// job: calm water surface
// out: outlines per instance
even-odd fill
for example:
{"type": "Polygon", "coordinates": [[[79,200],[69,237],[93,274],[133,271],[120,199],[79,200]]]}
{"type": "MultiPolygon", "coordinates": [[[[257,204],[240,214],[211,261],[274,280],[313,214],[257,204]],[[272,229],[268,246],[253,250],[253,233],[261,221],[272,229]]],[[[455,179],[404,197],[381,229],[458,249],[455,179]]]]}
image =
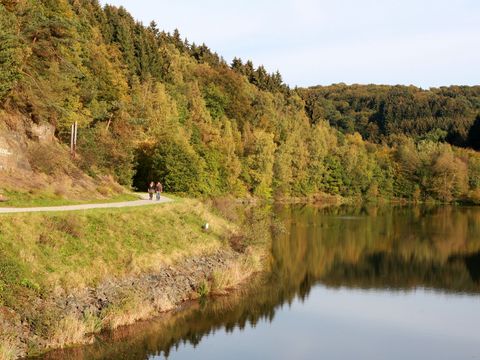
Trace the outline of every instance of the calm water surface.
{"type": "Polygon", "coordinates": [[[283,226],[284,232],[272,234],[272,271],[262,279],[257,279],[247,288],[228,296],[189,305],[185,310],[101,336],[94,345],[48,354],[47,359],[296,359],[480,359],[480,208],[456,207],[409,208],[403,207],[378,207],[321,209],[310,206],[277,207],[274,211],[283,226]]]}

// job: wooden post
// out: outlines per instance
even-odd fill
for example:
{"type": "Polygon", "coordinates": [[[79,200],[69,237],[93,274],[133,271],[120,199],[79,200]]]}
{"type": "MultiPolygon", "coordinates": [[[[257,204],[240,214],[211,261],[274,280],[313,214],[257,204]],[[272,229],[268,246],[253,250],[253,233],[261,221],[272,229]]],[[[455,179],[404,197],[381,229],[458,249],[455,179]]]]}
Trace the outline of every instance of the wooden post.
{"type": "Polygon", "coordinates": [[[109,129],[109,125],[110,126],[113,115],[114,114],[111,114],[107,123],[106,127],[106,131],[110,130],[109,129]]]}
{"type": "Polygon", "coordinates": [[[72,123],[71,132],[71,154],[72,158],[75,158],[76,156],[76,147],[77,141],[78,123],[76,122],[75,121],[73,125],[72,123]]]}
{"type": "Polygon", "coordinates": [[[71,136],[70,149],[71,155],[73,158],[74,154],[74,124],[72,124],[71,127],[71,136]]]}
{"type": "Polygon", "coordinates": [[[74,145],[76,151],[77,137],[78,127],[78,123],[76,122],[75,121],[75,125],[74,140],[74,145]]]}
{"type": "Polygon", "coordinates": [[[74,138],[74,156],[76,155],[76,151],[77,139],[78,125],[77,121],[75,121],[75,125],[74,138]]]}

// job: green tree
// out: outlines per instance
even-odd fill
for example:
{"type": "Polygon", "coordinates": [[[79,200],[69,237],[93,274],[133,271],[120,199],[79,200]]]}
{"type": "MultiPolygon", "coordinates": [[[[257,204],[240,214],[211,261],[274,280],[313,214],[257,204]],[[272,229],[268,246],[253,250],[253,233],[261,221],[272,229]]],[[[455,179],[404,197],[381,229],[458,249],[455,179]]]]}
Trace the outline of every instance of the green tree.
{"type": "Polygon", "coordinates": [[[21,76],[21,68],[23,61],[23,57],[24,51],[21,40],[18,36],[18,27],[15,16],[11,13],[2,5],[0,5],[0,101],[4,99],[9,93],[21,76]]]}
{"type": "Polygon", "coordinates": [[[252,193],[258,196],[268,198],[271,196],[272,192],[273,171],[275,147],[276,147],[273,141],[273,134],[260,130],[254,130],[252,134],[251,142],[246,145],[246,149],[247,155],[245,160],[246,172],[246,177],[249,186],[252,193]]]}

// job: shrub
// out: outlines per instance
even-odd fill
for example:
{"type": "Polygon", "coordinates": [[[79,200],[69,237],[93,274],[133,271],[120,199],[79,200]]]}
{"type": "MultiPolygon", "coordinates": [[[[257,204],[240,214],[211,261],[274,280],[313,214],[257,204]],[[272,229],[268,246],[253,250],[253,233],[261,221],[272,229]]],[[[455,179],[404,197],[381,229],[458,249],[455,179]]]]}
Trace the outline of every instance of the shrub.
{"type": "Polygon", "coordinates": [[[210,288],[209,284],[206,281],[202,281],[198,286],[197,288],[197,292],[200,297],[203,298],[207,297],[210,292],[210,288]]]}

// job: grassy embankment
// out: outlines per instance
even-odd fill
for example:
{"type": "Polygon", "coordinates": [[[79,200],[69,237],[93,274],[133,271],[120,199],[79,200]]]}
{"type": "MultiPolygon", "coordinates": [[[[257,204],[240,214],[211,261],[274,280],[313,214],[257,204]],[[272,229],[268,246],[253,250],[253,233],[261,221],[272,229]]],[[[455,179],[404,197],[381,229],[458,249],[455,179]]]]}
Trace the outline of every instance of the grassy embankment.
{"type": "MultiPolygon", "coordinates": [[[[32,306],[38,299],[57,298],[86,287],[94,287],[106,280],[148,273],[154,273],[167,265],[172,265],[186,258],[207,254],[220,250],[232,251],[228,240],[239,232],[238,226],[213,213],[198,200],[182,199],[172,203],[136,208],[82,211],[70,213],[47,213],[0,215],[0,310],[5,310],[27,321],[30,333],[29,352],[41,351],[43,347],[60,347],[81,341],[86,334],[149,316],[134,300],[120,306],[113,306],[100,316],[77,318],[66,317],[60,313],[49,314],[48,307],[40,312],[32,306]],[[209,222],[211,231],[205,232],[201,227],[204,222],[209,222]],[[37,344],[35,339],[42,339],[42,345],[37,344]],[[111,321],[113,316],[118,316],[120,320],[111,321]],[[128,312],[129,319],[121,319],[128,312]],[[134,315],[135,310],[142,314],[134,315]]],[[[221,273],[216,273],[202,291],[220,290],[236,285],[259,268],[258,256],[250,251],[238,256],[238,261],[221,273]]],[[[18,338],[14,328],[3,327],[0,331],[0,358],[14,358],[20,354],[18,338]]]]}

